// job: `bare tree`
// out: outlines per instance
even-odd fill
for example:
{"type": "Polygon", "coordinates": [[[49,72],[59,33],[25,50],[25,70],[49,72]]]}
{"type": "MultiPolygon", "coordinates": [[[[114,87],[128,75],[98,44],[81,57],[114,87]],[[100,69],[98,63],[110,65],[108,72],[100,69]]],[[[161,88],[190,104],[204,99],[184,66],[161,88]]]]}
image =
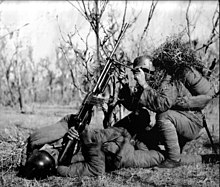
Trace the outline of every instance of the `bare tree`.
{"type": "Polygon", "coordinates": [[[195,49],[198,43],[198,39],[196,39],[192,40],[191,36],[193,33],[196,27],[197,22],[200,16],[202,11],[200,10],[195,11],[194,14],[195,15],[190,16],[190,10],[191,4],[191,0],[189,0],[188,3],[185,15],[186,21],[186,31],[188,38],[188,45],[194,49],[195,49]],[[193,18],[190,18],[191,17],[193,18]]]}
{"type": "Polygon", "coordinates": [[[204,52],[206,53],[210,45],[214,43],[219,41],[219,30],[217,29],[219,26],[219,0],[217,3],[217,6],[215,10],[212,18],[212,22],[213,26],[211,31],[210,36],[206,43],[201,46],[202,47],[197,48],[197,52],[198,51],[202,49],[205,48],[205,51],[204,52]]]}
{"type": "Polygon", "coordinates": [[[90,1],[86,1],[82,0],[81,2],[79,1],[77,1],[78,5],[78,7],[69,1],[71,5],[75,7],[88,22],[93,30],[96,36],[96,60],[99,65],[99,47],[100,43],[99,28],[100,21],[104,12],[109,1],[107,0],[104,1],[94,0],[93,3],[90,1]]]}
{"type": "Polygon", "coordinates": [[[142,40],[146,34],[150,24],[151,20],[153,17],[154,12],[157,5],[158,1],[153,2],[155,1],[153,0],[151,5],[147,20],[146,26],[144,28],[143,32],[141,36],[140,41],[142,41],[142,40]]]}
{"type": "Polygon", "coordinates": [[[16,104],[19,104],[20,111],[23,112],[24,112],[23,93],[22,78],[21,78],[24,65],[24,61],[22,60],[21,55],[19,52],[19,51],[22,46],[21,40],[20,42],[19,39],[19,32],[17,32],[14,44],[15,51],[12,59],[11,60],[12,71],[10,72],[14,74],[14,79],[10,82],[12,82],[11,89],[15,88],[14,89],[14,95],[18,96],[17,97],[15,101],[16,104]]]}
{"type": "MultiPolygon", "coordinates": [[[[1,86],[3,90],[2,100],[3,104],[13,106],[17,105],[16,104],[16,98],[13,91],[12,86],[11,80],[13,75],[12,76],[13,66],[13,61],[15,54],[16,56],[16,51],[11,54],[8,53],[7,48],[7,37],[3,37],[0,41],[0,52],[1,64],[0,62],[1,67],[1,71],[2,77],[1,86]]],[[[5,28],[6,30],[8,29],[6,28],[5,28]]]]}
{"type": "Polygon", "coordinates": [[[191,48],[191,37],[190,26],[189,13],[189,9],[191,4],[191,0],[189,0],[186,12],[186,16],[187,28],[187,33],[189,40],[189,44],[191,48]]]}
{"type": "MultiPolygon", "coordinates": [[[[85,58],[85,56],[89,56],[87,50],[88,44],[85,48],[81,54],[76,47],[72,46],[74,51],[77,56],[78,61],[81,60],[81,63],[86,65],[84,67],[86,71],[84,80],[90,83],[90,88],[97,80],[99,75],[105,64],[106,60],[114,47],[117,37],[122,31],[123,26],[125,23],[126,19],[127,5],[127,1],[125,1],[125,8],[122,17],[121,23],[117,22],[117,18],[114,17],[114,13],[108,13],[110,21],[106,27],[102,22],[102,17],[107,5],[109,1],[98,1],[96,0],[92,2],[86,1],[77,1],[77,6],[71,2],[68,2],[80,12],[83,17],[87,20],[96,36],[96,52],[93,53],[97,55],[95,60],[93,55],[88,62],[88,58],[85,58]],[[93,69],[91,74],[89,67],[93,69]],[[90,64],[87,63],[90,62],[90,64]],[[101,31],[101,36],[100,34],[101,31]]],[[[115,98],[117,92],[117,88],[116,84],[117,80],[113,76],[109,83],[108,89],[109,99],[107,103],[107,108],[103,110],[105,116],[109,116],[112,111],[114,107],[116,102],[115,98]]],[[[103,120],[107,122],[109,120],[103,120]]],[[[118,56],[116,54],[115,58],[118,56]]],[[[107,124],[103,126],[108,126],[107,124]]],[[[77,35],[80,36],[80,33],[77,35]]],[[[82,41],[85,39],[81,39],[82,41]]],[[[84,43],[87,44],[87,42],[84,43]]],[[[115,59],[118,60],[120,59],[115,59]]]]}
{"type": "Polygon", "coordinates": [[[31,81],[30,79],[31,84],[29,89],[31,94],[30,95],[34,98],[30,99],[34,102],[37,102],[37,87],[36,83],[37,84],[38,68],[38,67],[33,58],[33,49],[30,45],[28,49],[29,66],[31,77],[31,81]]]}
{"type": "Polygon", "coordinates": [[[140,38],[140,40],[138,46],[137,53],[137,57],[140,53],[140,49],[142,45],[141,46],[142,41],[144,38],[145,37],[146,37],[148,29],[149,29],[150,23],[153,17],[156,6],[157,6],[158,0],[155,1],[153,0],[151,4],[151,5],[148,16],[146,26],[145,26],[140,38]]]}
{"type": "Polygon", "coordinates": [[[48,57],[41,59],[41,61],[39,63],[40,66],[46,70],[47,74],[45,78],[46,78],[47,82],[48,89],[49,95],[48,94],[49,100],[50,101],[54,100],[53,99],[53,90],[54,86],[53,84],[55,79],[55,75],[53,71],[54,70],[51,70],[49,66],[51,63],[51,62],[48,57]]]}
{"type": "Polygon", "coordinates": [[[57,81],[56,79],[56,84],[59,84],[61,88],[60,92],[61,96],[62,101],[64,97],[64,94],[65,82],[69,81],[66,79],[66,75],[69,70],[69,69],[65,63],[62,63],[66,60],[63,58],[65,58],[63,54],[59,48],[57,48],[55,49],[56,53],[56,58],[55,63],[57,68],[60,70],[61,74],[58,79],[57,81]]]}
{"type": "MultiPolygon", "coordinates": [[[[1,63],[3,71],[3,73],[5,76],[6,83],[10,99],[7,103],[11,105],[11,106],[15,105],[16,101],[15,103],[15,98],[11,87],[10,78],[11,71],[12,65],[12,60],[9,61],[9,63],[7,63],[7,59],[4,57],[5,56],[1,54],[1,62],[3,63],[1,63]]],[[[1,47],[1,52],[2,54],[3,50],[1,47]]],[[[3,90],[7,93],[5,94],[8,95],[6,90],[3,90]]]]}

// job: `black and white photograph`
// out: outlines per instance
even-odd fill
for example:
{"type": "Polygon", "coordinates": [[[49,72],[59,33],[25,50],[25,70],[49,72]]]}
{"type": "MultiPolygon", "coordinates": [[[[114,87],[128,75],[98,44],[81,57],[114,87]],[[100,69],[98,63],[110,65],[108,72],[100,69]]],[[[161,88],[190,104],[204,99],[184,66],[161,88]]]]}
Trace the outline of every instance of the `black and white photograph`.
{"type": "Polygon", "coordinates": [[[54,0],[49,1],[27,0],[0,0],[0,187],[68,187],[72,186],[93,187],[161,187],[169,186],[218,187],[220,183],[219,165],[220,161],[219,117],[219,0],[206,1],[192,0],[183,1],[153,0],[142,1],[86,0],[54,0]]]}

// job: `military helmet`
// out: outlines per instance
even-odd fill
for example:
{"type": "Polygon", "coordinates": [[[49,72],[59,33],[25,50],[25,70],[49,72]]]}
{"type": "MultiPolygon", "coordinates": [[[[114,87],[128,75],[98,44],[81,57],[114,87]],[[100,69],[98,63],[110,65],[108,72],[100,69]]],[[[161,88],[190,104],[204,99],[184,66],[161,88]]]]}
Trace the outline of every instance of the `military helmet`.
{"type": "Polygon", "coordinates": [[[150,56],[138,56],[138,57],[134,59],[133,66],[133,68],[142,68],[147,69],[152,72],[153,71],[155,71],[155,67],[154,67],[152,62],[150,56]]]}
{"type": "Polygon", "coordinates": [[[30,156],[27,160],[27,161],[20,174],[23,177],[29,179],[43,179],[50,175],[54,173],[55,169],[55,161],[53,157],[46,151],[42,150],[38,151],[39,150],[35,150],[30,156]]]}

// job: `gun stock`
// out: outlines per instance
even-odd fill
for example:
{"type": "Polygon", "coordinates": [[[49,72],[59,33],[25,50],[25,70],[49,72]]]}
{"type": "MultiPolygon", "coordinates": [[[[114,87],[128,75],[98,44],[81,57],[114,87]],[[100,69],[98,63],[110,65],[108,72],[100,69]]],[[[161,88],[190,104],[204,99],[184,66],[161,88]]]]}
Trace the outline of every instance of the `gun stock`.
{"type": "MultiPolygon", "coordinates": [[[[86,97],[84,99],[76,118],[76,125],[75,127],[79,134],[84,130],[86,125],[90,123],[91,117],[91,112],[93,108],[93,104],[90,103],[90,101],[93,96],[97,96],[101,93],[103,93],[108,83],[110,75],[110,69],[113,63],[112,60],[111,60],[125,32],[129,25],[129,24],[125,23],[124,28],[118,38],[113,50],[108,58],[107,62],[97,82],[92,91],[93,92],[88,93],[86,97]]],[[[78,149],[77,150],[78,144],[78,140],[74,139],[75,140],[69,140],[64,149],[58,161],[59,164],[66,165],[70,162],[73,155],[77,153],[78,149]]]]}

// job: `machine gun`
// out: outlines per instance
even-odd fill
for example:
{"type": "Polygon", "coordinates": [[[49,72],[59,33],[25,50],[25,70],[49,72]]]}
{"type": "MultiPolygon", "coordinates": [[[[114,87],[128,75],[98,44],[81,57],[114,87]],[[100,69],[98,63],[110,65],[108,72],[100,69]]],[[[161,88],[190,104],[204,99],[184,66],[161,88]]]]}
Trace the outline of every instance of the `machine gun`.
{"type": "MultiPolygon", "coordinates": [[[[112,58],[125,32],[129,25],[129,24],[126,23],[122,29],[122,32],[121,32],[115,45],[113,50],[107,60],[107,62],[97,82],[92,91],[87,94],[83,101],[79,111],[75,118],[75,127],[79,134],[82,133],[86,126],[86,125],[90,123],[91,117],[91,112],[93,108],[94,104],[94,103],[90,101],[95,97],[93,96],[97,96],[102,93],[103,93],[108,83],[111,76],[111,74],[110,70],[112,66],[113,62],[112,58]]],[[[58,161],[59,163],[65,165],[69,163],[72,156],[73,155],[77,153],[78,139],[73,139],[75,140],[68,140],[68,141],[58,161]]]]}

